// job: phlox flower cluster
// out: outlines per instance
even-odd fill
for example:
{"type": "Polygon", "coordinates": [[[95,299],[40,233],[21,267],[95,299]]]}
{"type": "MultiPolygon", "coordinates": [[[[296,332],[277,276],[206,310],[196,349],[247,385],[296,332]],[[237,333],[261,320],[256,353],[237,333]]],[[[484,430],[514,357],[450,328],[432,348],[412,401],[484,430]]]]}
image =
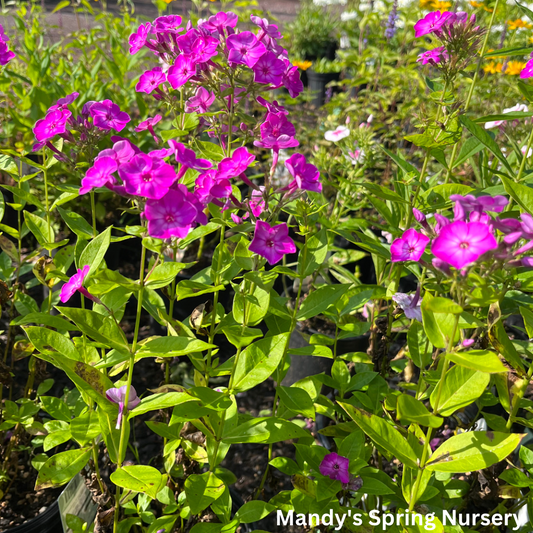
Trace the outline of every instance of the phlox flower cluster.
{"type": "Polygon", "coordinates": [[[533,266],[532,258],[523,255],[533,248],[533,217],[528,214],[522,214],[520,219],[492,216],[493,213],[502,213],[508,202],[507,197],[495,196],[451,195],[450,198],[454,203],[453,221],[438,212],[433,215],[434,224],[430,224],[428,217],[418,210],[414,209],[414,217],[421,227],[421,232],[411,227],[402,236],[394,241],[391,246],[392,262],[416,261],[429,266],[422,258],[427,246],[431,241],[432,266],[448,275],[453,267],[464,275],[470,267],[482,266],[486,269],[509,268],[520,266],[533,266]]]}
{"type": "Polygon", "coordinates": [[[218,138],[222,148],[228,155],[214,166],[211,161],[197,157],[195,151],[171,138],[165,145],[157,131],[163,118],[159,114],[145,119],[135,126],[136,133],[148,132],[159,147],[146,154],[125,136],[124,130],[132,119],[111,100],[86,103],[76,117],[68,107],[79,97],[77,92],[59,100],[34,127],[37,149],[46,146],[62,161],[74,163],[51,143],[56,136],[75,146],[88,157],[90,166],[81,180],[80,195],[104,187],[133,201],[139,209],[151,237],[167,240],[185,238],[194,227],[207,224],[208,204],[215,204],[223,210],[232,209],[231,218],[237,225],[247,218],[257,225],[250,249],[275,265],[285,254],[296,252],[296,246],[290,237],[287,223],[275,224],[270,220],[285,204],[294,200],[305,191],[321,192],[319,171],[301,154],[295,153],[284,162],[293,179],[287,186],[273,190],[267,174],[264,186],[253,183],[245,174],[256,158],[245,146],[233,149],[238,140],[237,132],[245,132],[245,138],[256,146],[272,152],[272,176],[277,165],[280,150],[298,147],[295,126],[287,119],[288,111],[276,102],[271,102],[262,96],[267,91],[284,86],[294,98],[304,89],[297,68],[290,62],[286,51],[278,42],[282,37],[276,25],[253,15],[250,20],[257,28],[256,32],[238,30],[236,14],[220,12],[206,20],[200,20],[195,28],[190,22],[184,25],[180,16],[170,15],[157,18],[154,22],[142,24],[129,38],[130,53],[134,54],[145,47],[157,56],[161,65],[142,73],[135,90],[149,94],[179,113],[196,113],[200,115],[198,132],[205,127],[208,134],[218,138]],[[254,100],[266,110],[265,117],[254,129],[232,124],[237,106],[254,100]],[[233,191],[238,183],[246,184],[251,192],[248,199],[238,200],[233,191]],[[102,150],[99,145],[110,132],[111,146],[102,150]],[[210,113],[215,102],[222,107],[222,113],[210,113]],[[269,202],[277,198],[275,210],[269,209],[269,202]]]}
{"type": "Polygon", "coordinates": [[[453,78],[458,72],[466,67],[475,56],[481,43],[481,39],[484,34],[485,30],[476,25],[476,18],[473,13],[470,17],[465,11],[456,13],[435,11],[428,14],[414,25],[415,34],[417,38],[428,35],[433,35],[440,42],[440,46],[420,54],[417,61],[423,64],[429,64],[440,69],[446,78],[453,78]]]}
{"type": "Polygon", "coordinates": [[[4,32],[2,25],[0,25],[0,65],[4,66],[8,64],[15,56],[13,52],[9,50],[8,43],[10,39],[8,37],[4,32]]]}

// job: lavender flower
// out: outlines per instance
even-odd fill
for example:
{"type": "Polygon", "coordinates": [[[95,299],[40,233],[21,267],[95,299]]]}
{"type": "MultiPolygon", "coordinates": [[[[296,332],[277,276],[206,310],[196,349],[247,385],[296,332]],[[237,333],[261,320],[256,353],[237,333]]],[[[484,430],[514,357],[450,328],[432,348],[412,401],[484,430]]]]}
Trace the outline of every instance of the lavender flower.
{"type": "Polygon", "coordinates": [[[396,32],[396,23],[399,17],[398,12],[398,0],[394,0],[390,14],[388,19],[387,26],[385,32],[385,36],[389,41],[393,38],[396,32]]]}

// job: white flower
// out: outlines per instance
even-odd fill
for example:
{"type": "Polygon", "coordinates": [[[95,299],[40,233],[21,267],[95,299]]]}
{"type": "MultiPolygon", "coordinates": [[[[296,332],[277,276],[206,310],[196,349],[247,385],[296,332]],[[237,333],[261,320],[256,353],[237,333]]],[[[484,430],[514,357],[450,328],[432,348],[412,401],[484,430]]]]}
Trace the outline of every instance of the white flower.
{"type": "MultiPolygon", "coordinates": [[[[526,157],[528,158],[532,156],[533,152],[533,149],[531,148],[530,148],[526,157]]],[[[528,146],[523,146],[521,149],[522,154],[525,155],[527,147],[528,146]]]]}
{"type": "MultiPolygon", "coordinates": [[[[507,108],[502,111],[503,114],[506,114],[514,112],[528,112],[528,106],[524,104],[517,104],[511,108],[507,108]]],[[[485,123],[485,129],[490,129],[501,125],[507,121],[503,120],[496,120],[498,121],[493,121],[485,123]]]]}
{"type": "Polygon", "coordinates": [[[342,13],[340,17],[342,22],[343,20],[344,22],[348,21],[353,20],[359,17],[357,11],[346,11],[342,13]]]}
{"type": "Polygon", "coordinates": [[[332,142],[337,142],[349,136],[350,132],[349,128],[345,126],[340,125],[334,130],[326,131],[325,135],[325,139],[332,142]]]}
{"type": "Polygon", "coordinates": [[[315,5],[321,6],[338,5],[336,4],[342,5],[346,5],[347,1],[348,0],[312,0],[315,5]]]}

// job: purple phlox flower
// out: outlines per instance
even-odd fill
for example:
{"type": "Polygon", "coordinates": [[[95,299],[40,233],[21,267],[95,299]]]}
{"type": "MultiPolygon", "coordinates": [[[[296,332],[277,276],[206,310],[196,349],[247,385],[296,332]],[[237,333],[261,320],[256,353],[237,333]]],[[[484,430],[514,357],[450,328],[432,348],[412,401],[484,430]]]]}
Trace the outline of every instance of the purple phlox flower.
{"type": "Polygon", "coordinates": [[[229,52],[228,60],[232,63],[243,64],[251,68],[253,67],[258,60],[266,51],[264,44],[260,42],[254,34],[248,31],[245,31],[238,34],[230,35],[227,39],[227,45],[229,52]]]}
{"type": "Polygon", "coordinates": [[[0,23],[0,41],[7,42],[10,40],[8,36],[4,33],[4,29],[2,25],[0,23]]]}
{"type": "Polygon", "coordinates": [[[86,194],[95,188],[102,187],[109,183],[113,186],[116,182],[116,178],[112,175],[118,168],[116,159],[105,156],[103,157],[98,157],[95,161],[92,167],[88,169],[85,176],[81,181],[81,187],[79,191],[80,195],[86,194]]]}
{"type": "Polygon", "coordinates": [[[177,38],[178,45],[183,54],[190,57],[196,63],[202,63],[207,61],[217,55],[217,49],[219,41],[211,36],[205,35],[197,29],[191,29],[185,34],[177,38]]]}
{"type": "Polygon", "coordinates": [[[131,161],[120,166],[118,170],[120,178],[123,180],[126,192],[130,194],[156,200],[162,198],[167,192],[170,187],[177,179],[174,169],[171,165],[159,159],[153,158],[146,154],[141,153],[134,156],[131,161]]]}
{"type": "Polygon", "coordinates": [[[55,104],[48,109],[47,113],[51,111],[60,110],[61,110],[68,107],[71,103],[75,101],[79,95],[79,93],[78,92],[74,92],[64,97],[57,100],[56,104],[55,104]]]}
{"type": "MultiPolygon", "coordinates": [[[[232,94],[229,94],[223,98],[226,101],[228,110],[231,108],[232,99],[235,107],[239,103],[241,99],[239,95],[247,91],[244,87],[236,87],[232,89],[232,94]]],[[[232,87],[227,84],[222,83],[220,87],[221,91],[224,93],[232,87]]]]}
{"type": "Polygon", "coordinates": [[[138,52],[146,43],[147,37],[151,30],[151,23],[147,21],[147,23],[140,25],[137,31],[130,35],[129,39],[130,49],[130,54],[132,55],[138,52]]]}
{"type": "Polygon", "coordinates": [[[288,234],[288,227],[286,223],[279,224],[273,227],[266,222],[258,220],[256,226],[253,239],[249,246],[249,250],[265,258],[269,264],[273,265],[279,262],[285,254],[296,252],[296,247],[293,241],[288,234]]]}
{"type": "Polygon", "coordinates": [[[127,140],[120,140],[115,142],[112,148],[103,150],[97,157],[97,159],[101,157],[110,157],[114,159],[117,163],[117,165],[121,165],[130,161],[137,154],[135,153],[140,153],[140,150],[134,145],[127,140]]]}
{"type": "Polygon", "coordinates": [[[120,132],[131,119],[127,113],[120,110],[119,106],[111,101],[106,99],[101,102],[97,102],[91,105],[89,112],[93,120],[94,125],[104,130],[113,130],[120,132]]]}
{"type": "Polygon", "coordinates": [[[51,139],[55,136],[66,132],[66,127],[67,121],[71,116],[71,112],[67,109],[62,108],[48,113],[44,118],[37,121],[33,129],[33,132],[37,141],[41,142],[51,139]]]}
{"type": "Polygon", "coordinates": [[[349,459],[333,452],[326,455],[319,466],[319,470],[322,475],[328,477],[333,480],[339,480],[341,483],[346,484],[350,482],[349,467],[349,459]]]}
{"type": "Polygon", "coordinates": [[[90,110],[93,105],[99,103],[95,101],[88,101],[83,105],[81,114],[85,116],[85,117],[89,117],[90,115],[90,110]]]}
{"type": "Polygon", "coordinates": [[[138,92],[142,92],[150,94],[166,81],[166,74],[163,72],[161,67],[156,67],[143,73],[140,77],[135,89],[138,92]]]}
{"type": "Polygon", "coordinates": [[[271,113],[278,114],[280,113],[288,116],[289,112],[276,101],[272,102],[267,101],[263,97],[259,96],[255,99],[259,104],[267,109],[271,113]]]}
{"type": "MultiPolygon", "coordinates": [[[[506,114],[516,112],[528,112],[528,105],[518,103],[514,106],[510,108],[507,108],[502,111],[502,114],[506,114]]],[[[495,121],[490,121],[485,123],[485,129],[490,129],[504,124],[508,121],[504,120],[499,120],[495,121]]],[[[518,121],[515,122],[518,123],[518,121]]]]}
{"type": "Polygon", "coordinates": [[[180,26],[182,22],[182,17],[178,15],[168,15],[164,16],[161,16],[155,19],[153,25],[151,29],[153,33],[179,33],[185,31],[180,26]]]}
{"type": "Polygon", "coordinates": [[[299,153],[295,153],[285,161],[285,165],[294,179],[288,186],[289,189],[300,189],[315,192],[321,192],[322,186],[319,180],[320,174],[317,167],[307,162],[305,156],[299,153]]]}
{"type": "Polygon", "coordinates": [[[405,316],[410,319],[414,319],[422,323],[421,305],[420,294],[420,286],[418,286],[415,294],[411,296],[407,294],[398,292],[392,296],[392,298],[404,312],[405,316]]]}
{"type": "Polygon", "coordinates": [[[182,178],[188,168],[196,170],[199,172],[203,172],[211,168],[213,164],[209,161],[204,159],[197,159],[194,151],[184,146],[183,144],[172,139],[168,141],[169,146],[174,150],[175,158],[178,163],[182,165],[178,173],[177,181],[182,178]]]}
{"type": "Polygon", "coordinates": [[[524,267],[529,268],[533,268],[533,257],[528,256],[521,258],[521,265],[524,267]]]}
{"type": "Polygon", "coordinates": [[[161,149],[150,151],[148,155],[153,158],[158,159],[164,159],[170,156],[175,152],[172,148],[161,148],[161,149]]]}
{"type": "Polygon", "coordinates": [[[326,140],[333,142],[337,142],[349,136],[350,130],[347,126],[340,125],[334,130],[326,131],[324,136],[326,140]]]}
{"type": "Polygon", "coordinates": [[[173,237],[183,238],[187,236],[197,215],[197,211],[193,204],[189,202],[181,189],[170,189],[160,200],[147,200],[144,215],[148,222],[148,232],[153,238],[167,239],[173,237]]]}
{"type": "Polygon", "coordinates": [[[294,125],[288,121],[285,115],[281,113],[268,113],[265,122],[260,126],[261,136],[261,141],[255,141],[254,145],[259,147],[268,148],[278,151],[283,148],[296,147],[300,143],[294,138],[295,132],[294,125]]]}
{"type": "Polygon", "coordinates": [[[526,64],[523,70],[521,71],[520,76],[521,79],[525,79],[533,77],[533,59],[530,59],[526,64]]]}
{"type": "Polygon", "coordinates": [[[482,255],[491,250],[497,248],[497,241],[487,225],[479,222],[471,222],[455,221],[442,228],[438,236],[434,241],[431,248],[432,253],[439,259],[449,264],[457,269],[461,269],[469,265],[479,259],[482,255]]]}
{"type": "Polygon", "coordinates": [[[391,254],[392,262],[409,261],[419,261],[429,241],[428,237],[412,228],[406,231],[405,231],[401,238],[395,239],[390,248],[391,254]]]}
{"type": "Polygon", "coordinates": [[[444,46],[441,46],[428,51],[421,53],[416,60],[424,65],[428,63],[435,66],[440,63],[449,59],[449,55],[448,52],[444,46]]]}
{"type": "Polygon", "coordinates": [[[436,222],[434,229],[435,234],[439,234],[442,228],[451,223],[449,219],[438,213],[435,213],[434,215],[436,222]]]}
{"type": "Polygon", "coordinates": [[[195,193],[197,197],[202,204],[206,205],[214,199],[229,198],[232,193],[232,189],[230,181],[224,176],[219,174],[216,170],[212,169],[198,176],[195,182],[195,193]]]}
{"type": "Polygon", "coordinates": [[[171,66],[168,72],[167,79],[173,89],[177,89],[181,87],[192,77],[196,74],[196,63],[191,55],[189,56],[182,54],[177,59],[173,66],[171,66]]]}
{"type": "Polygon", "coordinates": [[[520,230],[510,234],[505,237],[504,240],[507,244],[510,244],[516,242],[521,238],[528,240],[529,242],[524,245],[517,250],[513,255],[518,255],[523,253],[533,248],[533,217],[525,212],[521,214],[520,230]]]}
{"type": "MultiPolygon", "coordinates": [[[[119,405],[119,413],[116,426],[116,429],[120,429],[126,400],[127,386],[125,385],[118,388],[111,388],[106,391],[106,396],[108,400],[119,405]]],[[[127,410],[131,410],[140,404],[141,401],[138,397],[135,389],[132,384],[130,388],[127,406],[127,410]]]]}
{"type": "Polygon", "coordinates": [[[62,303],[66,303],[74,294],[77,290],[86,296],[91,297],[91,296],[83,287],[83,283],[88,274],[90,269],[90,265],[86,265],[82,268],[77,270],[76,274],[75,274],[62,286],[60,294],[60,299],[62,303]]]}
{"type": "Polygon", "coordinates": [[[266,35],[273,39],[280,39],[283,37],[279,30],[277,25],[269,23],[268,19],[259,17],[260,16],[252,15],[250,17],[251,22],[257,26],[262,30],[257,37],[259,41],[263,39],[261,38],[266,35]]]}
{"type": "Polygon", "coordinates": [[[505,235],[504,239],[503,239],[506,244],[512,245],[522,237],[522,224],[519,220],[511,218],[501,219],[497,217],[491,221],[491,226],[499,231],[505,235]]]}
{"type": "Polygon", "coordinates": [[[288,91],[292,98],[296,98],[302,92],[304,88],[303,83],[300,78],[300,73],[297,66],[289,66],[283,76],[282,81],[284,86],[288,91]]]}
{"type": "Polygon", "coordinates": [[[145,121],[142,121],[139,125],[135,127],[135,132],[139,132],[147,130],[150,132],[156,143],[160,142],[154,131],[154,126],[162,119],[161,115],[156,115],[155,117],[146,119],[145,121]]]}
{"type": "Polygon", "coordinates": [[[449,12],[442,13],[439,11],[434,11],[436,12],[429,13],[422,19],[419,20],[414,26],[415,32],[415,36],[417,38],[430,33],[437,33],[442,27],[445,23],[449,22],[451,16],[453,19],[453,14],[449,12]]]}
{"type": "Polygon", "coordinates": [[[195,96],[191,97],[185,104],[185,111],[188,113],[194,112],[201,113],[207,113],[209,108],[213,103],[215,99],[215,94],[209,91],[203,87],[199,87],[196,92],[195,96]]]}
{"type": "Polygon", "coordinates": [[[219,12],[207,20],[203,20],[198,22],[198,27],[207,30],[212,33],[214,37],[218,38],[220,35],[224,35],[224,30],[227,28],[235,28],[238,21],[238,18],[236,14],[232,12],[219,12]]]}
{"type": "Polygon", "coordinates": [[[8,64],[15,56],[16,58],[16,54],[10,50],[6,42],[0,40],[0,65],[4,66],[8,64]]]}
{"type": "Polygon", "coordinates": [[[472,195],[461,196],[463,195],[452,194],[449,199],[455,202],[454,211],[455,220],[464,220],[467,213],[474,211],[479,213],[490,212],[502,212],[505,207],[508,203],[508,199],[503,196],[481,196],[476,198],[472,195]]]}
{"type": "Polygon", "coordinates": [[[196,214],[194,222],[201,225],[205,225],[209,222],[207,216],[204,212],[204,207],[197,197],[193,192],[189,191],[187,187],[183,184],[174,184],[173,189],[181,191],[186,201],[190,203],[196,210],[196,214]]]}
{"type": "Polygon", "coordinates": [[[249,166],[255,159],[254,155],[248,152],[247,147],[240,147],[234,151],[231,157],[223,159],[218,165],[218,170],[221,175],[228,178],[240,176],[249,166]]]}
{"type": "Polygon", "coordinates": [[[261,186],[257,189],[252,191],[251,197],[248,203],[252,213],[256,218],[260,216],[265,209],[266,205],[263,195],[264,195],[265,187],[261,186]]]}
{"type": "Polygon", "coordinates": [[[277,58],[273,52],[267,50],[257,61],[253,67],[254,75],[254,83],[269,84],[277,86],[281,83],[282,77],[286,69],[284,62],[277,58]]]}

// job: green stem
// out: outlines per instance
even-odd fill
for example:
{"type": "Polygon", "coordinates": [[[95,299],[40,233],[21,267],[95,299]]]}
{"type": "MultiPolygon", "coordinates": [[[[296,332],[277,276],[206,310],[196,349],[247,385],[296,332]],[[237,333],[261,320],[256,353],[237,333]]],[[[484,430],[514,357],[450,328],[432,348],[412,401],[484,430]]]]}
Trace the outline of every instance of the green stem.
{"type": "Polygon", "coordinates": [[[95,196],[94,192],[92,189],[90,193],[91,203],[92,221],[93,233],[93,237],[97,237],[96,220],[95,197],[95,196]]]}
{"type": "MultiPolygon", "coordinates": [[[[496,0],[486,33],[483,42],[478,61],[476,66],[476,70],[465,102],[464,110],[465,114],[470,105],[474,90],[478,79],[482,61],[487,49],[488,41],[500,0],[496,0]]],[[[459,143],[456,143],[453,147],[445,179],[444,184],[448,183],[450,179],[452,170],[457,153],[459,143]]]]}
{"type": "Polygon", "coordinates": [[[517,182],[517,183],[521,181],[522,176],[528,156],[530,150],[533,144],[533,127],[528,138],[528,140],[525,153],[522,158],[518,173],[515,181],[517,182]]]}
{"type": "MultiPolygon", "coordinates": [[[[416,503],[424,468],[429,454],[431,437],[432,439],[433,428],[429,427],[425,439],[417,477],[411,495],[409,506],[409,511],[412,512],[416,503]]],[[[448,341],[448,345],[442,366],[441,374],[437,390],[436,398],[434,404],[433,414],[436,415],[440,404],[440,400],[443,388],[444,381],[449,367],[449,360],[446,356],[452,351],[453,345],[459,322],[460,315],[455,315],[455,320],[452,334],[448,341]]]]}
{"type": "MultiPolygon", "coordinates": [[[[46,166],[47,162],[46,153],[46,147],[43,147],[43,174],[45,194],[45,200],[46,216],[48,233],[47,240],[51,240],[51,227],[50,214],[49,203],[48,186],[47,171],[46,166]]],[[[51,254],[51,250],[48,250],[50,256],[51,254]]]]}
{"type": "Polygon", "coordinates": [[[511,428],[514,419],[518,411],[520,403],[531,380],[533,373],[533,364],[531,364],[528,370],[527,377],[523,379],[523,381],[518,391],[513,398],[513,405],[512,410],[506,424],[506,429],[509,431],[511,428]]]}

